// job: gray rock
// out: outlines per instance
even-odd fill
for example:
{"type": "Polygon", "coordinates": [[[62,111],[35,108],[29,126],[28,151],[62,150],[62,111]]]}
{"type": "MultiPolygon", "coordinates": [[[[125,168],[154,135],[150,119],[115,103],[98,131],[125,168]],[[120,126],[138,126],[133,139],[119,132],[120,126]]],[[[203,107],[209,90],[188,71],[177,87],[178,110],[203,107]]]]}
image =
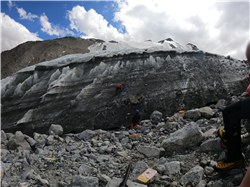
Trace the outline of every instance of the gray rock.
{"type": "Polygon", "coordinates": [[[34,150],[37,144],[37,141],[36,141],[31,137],[27,135],[24,135],[25,140],[29,143],[30,147],[34,150]]]}
{"type": "Polygon", "coordinates": [[[213,187],[219,187],[223,186],[223,182],[220,180],[218,180],[214,182],[213,187]]]}
{"type": "Polygon", "coordinates": [[[51,124],[51,125],[49,129],[49,135],[56,135],[60,136],[63,135],[63,127],[60,125],[55,124],[51,124]]]}
{"type": "Polygon", "coordinates": [[[164,148],[160,148],[153,146],[138,146],[137,149],[138,151],[147,157],[150,158],[150,157],[159,158],[165,154],[165,152],[164,148]]]}
{"type": "Polygon", "coordinates": [[[197,185],[196,187],[206,187],[206,183],[207,184],[205,180],[201,180],[197,185]]]}
{"type": "Polygon", "coordinates": [[[184,185],[185,186],[187,185],[185,184],[192,183],[193,186],[196,186],[202,179],[203,173],[204,175],[204,170],[203,168],[199,166],[196,166],[194,167],[183,176],[181,177],[180,182],[182,182],[184,185]]]}
{"type": "Polygon", "coordinates": [[[207,175],[211,175],[213,173],[214,169],[211,167],[207,166],[206,168],[205,166],[205,174],[207,175]]]}
{"type": "MultiPolygon", "coordinates": [[[[107,185],[104,187],[116,187],[120,185],[123,180],[124,179],[113,177],[111,181],[109,181],[107,185]]],[[[133,182],[129,180],[128,179],[127,184],[128,186],[131,187],[147,187],[147,185],[141,184],[134,182],[133,182]]]]}
{"type": "Polygon", "coordinates": [[[45,143],[47,144],[45,145],[52,145],[57,143],[58,142],[55,138],[54,135],[49,135],[46,139],[45,143]]]}
{"type": "Polygon", "coordinates": [[[201,113],[200,113],[199,109],[191,109],[193,110],[188,110],[185,115],[186,118],[188,118],[196,120],[200,118],[201,117],[201,113]]]}
{"type": "Polygon", "coordinates": [[[208,130],[204,133],[205,138],[208,138],[216,136],[214,135],[217,131],[217,129],[216,128],[212,128],[208,130]]]}
{"type": "Polygon", "coordinates": [[[153,166],[153,170],[155,167],[156,166],[164,165],[167,161],[165,157],[162,157],[156,161],[153,166]]]}
{"type": "Polygon", "coordinates": [[[86,175],[90,174],[93,170],[93,168],[88,166],[89,165],[84,164],[80,166],[78,170],[79,174],[86,174],[86,175]]]}
{"type": "Polygon", "coordinates": [[[228,102],[224,99],[220,99],[215,106],[217,108],[221,110],[223,110],[225,107],[227,103],[228,102]]]}
{"type": "Polygon", "coordinates": [[[184,114],[175,113],[174,115],[170,117],[168,121],[171,122],[178,122],[178,123],[183,121],[183,117],[186,115],[184,114]]]}
{"type": "Polygon", "coordinates": [[[94,137],[96,133],[94,131],[90,130],[86,130],[76,135],[80,140],[86,140],[90,139],[94,137]]]}
{"type": "Polygon", "coordinates": [[[75,176],[72,183],[72,187],[97,187],[99,186],[99,182],[98,178],[94,177],[87,177],[79,175],[78,175],[76,176],[75,176]]]}
{"type": "Polygon", "coordinates": [[[180,168],[181,170],[180,166],[180,162],[178,161],[171,161],[173,162],[169,162],[165,164],[165,169],[164,174],[169,175],[174,175],[172,174],[180,173],[180,168]]]}
{"type": "Polygon", "coordinates": [[[204,108],[200,108],[199,111],[203,117],[207,118],[208,119],[212,118],[214,114],[213,110],[209,107],[202,107],[204,108]]]}
{"type": "Polygon", "coordinates": [[[34,170],[32,169],[26,169],[23,174],[22,174],[20,178],[21,180],[25,180],[30,179],[33,174],[34,170]]]}
{"type": "Polygon", "coordinates": [[[1,157],[2,159],[7,156],[10,152],[9,151],[5,149],[1,149],[1,157]]]}
{"type": "Polygon", "coordinates": [[[44,146],[46,142],[46,140],[48,136],[49,135],[41,134],[34,132],[33,134],[35,142],[36,140],[38,144],[44,146]]]}
{"type": "Polygon", "coordinates": [[[7,141],[7,137],[4,131],[2,129],[1,132],[1,142],[6,141],[7,141]]]}
{"type": "Polygon", "coordinates": [[[38,184],[42,186],[45,186],[49,184],[49,182],[45,179],[43,179],[39,176],[41,175],[37,175],[36,177],[35,175],[35,179],[37,183],[38,184]]]}
{"type": "Polygon", "coordinates": [[[150,167],[144,162],[140,161],[138,162],[137,163],[135,167],[131,173],[129,177],[130,180],[135,182],[139,180],[137,178],[145,171],[150,167]]]}
{"type": "Polygon", "coordinates": [[[7,144],[7,148],[10,150],[15,150],[21,145],[16,141],[18,140],[12,139],[10,140],[9,140],[7,144]]]}
{"type": "Polygon", "coordinates": [[[193,122],[190,123],[186,125],[182,128],[170,134],[169,138],[164,140],[163,141],[161,145],[165,150],[167,152],[182,151],[186,149],[187,148],[193,147],[199,144],[204,138],[204,136],[197,124],[193,122]]]}
{"type": "Polygon", "coordinates": [[[180,124],[177,122],[168,122],[166,126],[166,129],[172,132],[173,131],[175,131],[179,129],[180,128],[180,124]]]}
{"type": "Polygon", "coordinates": [[[1,169],[2,172],[7,172],[10,168],[12,164],[10,163],[3,163],[1,160],[1,167],[2,171],[1,169]]]}
{"type": "Polygon", "coordinates": [[[161,122],[162,117],[162,113],[158,111],[154,111],[150,116],[150,119],[153,124],[159,124],[157,123],[161,122]]]}
{"type": "Polygon", "coordinates": [[[223,149],[221,145],[221,141],[220,138],[215,138],[217,139],[211,139],[207,140],[201,144],[199,151],[202,152],[208,152],[210,151],[215,152],[219,152],[223,151],[223,149]]]}

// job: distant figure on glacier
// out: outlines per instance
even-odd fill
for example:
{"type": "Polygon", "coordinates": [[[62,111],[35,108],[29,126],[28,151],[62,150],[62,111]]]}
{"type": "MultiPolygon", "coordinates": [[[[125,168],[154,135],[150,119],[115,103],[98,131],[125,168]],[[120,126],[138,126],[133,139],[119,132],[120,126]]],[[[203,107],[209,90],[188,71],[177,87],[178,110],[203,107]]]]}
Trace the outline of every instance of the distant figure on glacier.
{"type": "Polygon", "coordinates": [[[135,125],[135,129],[136,127],[137,129],[138,125],[140,119],[139,110],[136,110],[136,112],[133,117],[132,120],[131,126],[131,130],[133,130],[133,126],[135,125]]]}
{"type": "Polygon", "coordinates": [[[122,91],[121,87],[122,87],[121,83],[119,83],[116,88],[116,96],[118,93],[119,90],[121,92],[122,91]]]}

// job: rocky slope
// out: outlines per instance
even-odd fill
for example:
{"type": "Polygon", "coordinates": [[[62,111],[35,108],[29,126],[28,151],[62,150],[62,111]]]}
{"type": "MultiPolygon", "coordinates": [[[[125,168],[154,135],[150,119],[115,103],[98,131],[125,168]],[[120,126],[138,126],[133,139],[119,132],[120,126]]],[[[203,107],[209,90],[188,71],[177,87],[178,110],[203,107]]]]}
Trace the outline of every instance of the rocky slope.
{"type": "Polygon", "coordinates": [[[36,41],[34,42],[32,41],[21,44],[11,50],[5,51],[1,53],[1,79],[8,77],[20,70],[26,67],[34,65],[44,61],[48,61],[69,54],[75,54],[79,53],[83,54],[89,52],[88,47],[96,42],[101,43],[105,41],[94,39],[86,39],[70,37],[63,37],[65,38],[52,39],[54,40],[36,41]]]}
{"type": "MultiPolygon", "coordinates": [[[[239,186],[242,180],[250,162],[250,146],[242,145],[244,154],[246,161],[246,168],[235,169],[223,175],[214,172],[213,165],[218,161],[226,158],[226,150],[221,147],[220,139],[217,136],[217,130],[223,126],[222,111],[227,102],[224,100],[219,100],[217,104],[191,110],[184,114],[177,113],[170,117],[164,116],[160,111],[155,111],[150,115],[150,119],[141,121],[139,127],[133,130],[122,128],[116,131],[107,131],[99,129],[93,131],[88,129],[76,134],[63,134],[63,128],[59,125],[51,125],[46,134],[35,133],[31,136],[26,135],[19,131],[15,132],[14,134],[1,131],[1,186],[6,187],[18,186],[20,187],[37,186],[64,187],[68,186],[77,187],[117,187],[121,182],[129,163],[132,162],[132,170],[127,183],[128,186],[141,187],[165,187],[170,186],[182,187],[186,186],[207,187],[213,187],[217,186],[230,187],[239,186]],[[136,178],[148,168],[152,168],[158,171],[158,177],[151,184],[143,184],[136,178]]],[[[231,102],[234,102],[241,98],[233,97],[231,102]]]]}
{"type": "Polygon", "coordinates": [[[52,123],[61,124],[65,132],[80,132],[85,129],[101,129],[105,130],[118,128],[123,124],[129,125],[131,121],[130,113],[136,109],[140,109],[142,118],[146,119],[155,110],[161,111],[164,116],[170,116],[180,109],[188,110],[213,103],[220,99],[226,99],[232,94],[237,95],[245,91],[248,83],[246,79],[248,66],[245,61],[208,53],[202,51],[192,44],[181,45],[168,38],[159,43],[147,42],[138,43],[134,42],[112,42],[96,43],[88,47],[90,53],[82,54],[67,55],[50,61],[46,61],[20,70],[11,76],[1,80],[1,98],[2,130],[14,133],[19,130],[31,136],[34,130],[39,133],[44,133],[52,123]],[[115,95],[116,84],[123,84],[121,94],[115,95]]]}

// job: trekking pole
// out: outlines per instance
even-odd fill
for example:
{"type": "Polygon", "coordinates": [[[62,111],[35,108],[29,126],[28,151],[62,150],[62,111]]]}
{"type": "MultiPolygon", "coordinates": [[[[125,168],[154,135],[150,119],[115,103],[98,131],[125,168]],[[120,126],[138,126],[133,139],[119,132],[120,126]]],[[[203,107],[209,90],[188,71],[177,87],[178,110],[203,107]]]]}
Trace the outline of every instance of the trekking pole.
{"type": "Polygon", "coordinates": [[[132,162],[130,162],[127,168],[126,173],[123,180],[120,184],[119,187],[128,187],[127,183],[126,185],[131,169],[132,162]]]}

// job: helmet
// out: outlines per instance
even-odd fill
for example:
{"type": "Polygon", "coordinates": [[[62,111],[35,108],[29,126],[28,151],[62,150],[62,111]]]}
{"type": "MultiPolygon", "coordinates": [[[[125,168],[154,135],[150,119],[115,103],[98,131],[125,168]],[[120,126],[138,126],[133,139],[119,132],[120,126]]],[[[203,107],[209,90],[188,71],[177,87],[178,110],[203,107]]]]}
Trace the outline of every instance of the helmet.
{"type": "Polygon", "coordinates": [[[136,110],[136,113],[139,113],[139,110],[136,110]]]}

